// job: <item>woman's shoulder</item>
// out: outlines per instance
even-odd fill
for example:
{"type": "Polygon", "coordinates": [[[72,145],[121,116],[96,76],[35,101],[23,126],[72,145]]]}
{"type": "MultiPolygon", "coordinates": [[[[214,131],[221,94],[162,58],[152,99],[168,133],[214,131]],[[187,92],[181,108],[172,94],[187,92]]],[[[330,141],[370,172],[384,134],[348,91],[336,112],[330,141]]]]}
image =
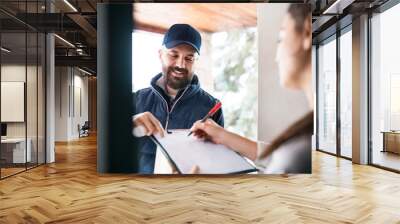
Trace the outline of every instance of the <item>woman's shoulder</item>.
{"type": "MultiPolygon", "coordinates": [[[[271,174],[298,173],[311,173],[311,145],[312,143],[310,134],[304,133],[306,134],[298,135],[293,137],[289,140],[283,143],[275,150],[268,156],[263,158],[258,158],[255,163],[261,168],[264,173],[271,174]]],[[[268,144],[260,142],[258,150],[261,152],[262,146],[268,146],[268,144]]]]}
{"type": "Polygon", "coordinates": [[[278,149],[279,151],[279,148],[293,148],[301,150],[301,149],[306,148],[303,146],[310,146],[310,150],[311,149],[312,133],[304,133],[300,134],[293,136],[281,145],[278,149]]]}
{"type": "Polygon", "coordinates": [[[313,114],[310,112],[296,122],[283,132],[269,144],[261,142],[258,145],[258,159],[255,163],[265,168],[263,172],[276,174],[285,173],[311,173],[311,150],[312,144],[313,122],[313,114]]]}

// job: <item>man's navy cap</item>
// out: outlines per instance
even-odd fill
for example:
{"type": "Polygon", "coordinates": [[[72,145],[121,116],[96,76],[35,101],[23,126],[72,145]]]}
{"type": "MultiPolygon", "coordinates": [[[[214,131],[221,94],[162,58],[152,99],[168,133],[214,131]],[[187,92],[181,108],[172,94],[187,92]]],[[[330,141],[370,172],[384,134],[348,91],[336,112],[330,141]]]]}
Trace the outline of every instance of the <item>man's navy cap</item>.
{"type": "Polygon", "coordinates": [[[201,41],[201,37],[199,32],[191,26],[187,24],[173,24],[169,29],[164,35],[163,44],[164,45],[169,49],[181,44],[187,44],[193,47],[197,52],[198,53],[200,53],[201,41]]]}

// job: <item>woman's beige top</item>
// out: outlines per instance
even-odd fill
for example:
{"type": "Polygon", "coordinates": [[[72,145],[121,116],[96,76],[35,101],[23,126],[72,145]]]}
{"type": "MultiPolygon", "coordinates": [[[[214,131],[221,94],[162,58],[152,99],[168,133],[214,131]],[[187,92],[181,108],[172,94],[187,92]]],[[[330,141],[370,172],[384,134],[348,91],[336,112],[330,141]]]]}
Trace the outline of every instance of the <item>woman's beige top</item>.
{"type": "Polygon", "coordinates": [[[260,171],[260,173],[271,174],[301,173],[311,173],[311,135],[307,134],[303,134],[295,137],[284,143],[271,154],[265,158],[261,159],[259,157],[262,153],[268,146],[268,143],[262,142],[258,142],[257,147],[257,158],[255,162],[256,166],[260,171]]]}

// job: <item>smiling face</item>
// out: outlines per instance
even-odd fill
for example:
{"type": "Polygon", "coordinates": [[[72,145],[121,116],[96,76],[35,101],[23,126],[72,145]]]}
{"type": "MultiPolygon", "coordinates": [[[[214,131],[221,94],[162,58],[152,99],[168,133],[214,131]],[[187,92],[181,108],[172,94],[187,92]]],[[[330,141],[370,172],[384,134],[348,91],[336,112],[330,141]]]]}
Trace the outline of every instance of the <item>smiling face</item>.
{"type": "Polygon", "coordinates": [[[189,45],[182,44],[175,47],[168,49],[164,47],[164,48],[159,51],[159,54],[162,66],[162,72],[166,81],[166,85],[170,88],[177,90],[184,88],[189,84],[193,76],[193,68],[197,55],[195,49],[189,45]]]}
{"type": "Polygon", "coordinates": [[[304,70],[311,61],[311,18],[308,16],[300,22],[295,20],[291,14],[287,13],[284,19],[280,30],[278,44],[276,59],[279,69],[280,79],[281,85],[294,89],[299,89],[301,82],[304,70]]]}

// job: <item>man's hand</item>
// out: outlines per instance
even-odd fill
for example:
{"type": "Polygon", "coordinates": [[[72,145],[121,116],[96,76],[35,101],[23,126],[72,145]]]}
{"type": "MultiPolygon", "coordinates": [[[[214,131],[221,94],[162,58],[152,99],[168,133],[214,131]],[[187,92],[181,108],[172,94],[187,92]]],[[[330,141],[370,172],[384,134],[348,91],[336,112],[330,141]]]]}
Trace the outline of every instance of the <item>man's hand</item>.
{"type": "Polygon", "coordinates": [[[200,174],[200,169],[196,164],[195,167],[194,165],[189,173],[190,174],[200,174]]]}
{"type": "MultiPolygon", "coordinates": [[[[189,172],[189,173],[186,174],[200,174],[200,170],[199,166],[195,165],[194,165],[189,172]]],[[[173,168],[172,173],[175,174],[179,174],[178,171],[173,168]]]]}
{"type": "Polygon", "coordinates": [[[149,136],[153,134],[160,134],[161,137],[164,137],[164,130],[157,118],[151,113],[149,112],[144,112],[133,116],[134,129],[134,133],[135,133],[135,129],[142,127],[142,130],[144,127],[144,135],[149,136]]]}

